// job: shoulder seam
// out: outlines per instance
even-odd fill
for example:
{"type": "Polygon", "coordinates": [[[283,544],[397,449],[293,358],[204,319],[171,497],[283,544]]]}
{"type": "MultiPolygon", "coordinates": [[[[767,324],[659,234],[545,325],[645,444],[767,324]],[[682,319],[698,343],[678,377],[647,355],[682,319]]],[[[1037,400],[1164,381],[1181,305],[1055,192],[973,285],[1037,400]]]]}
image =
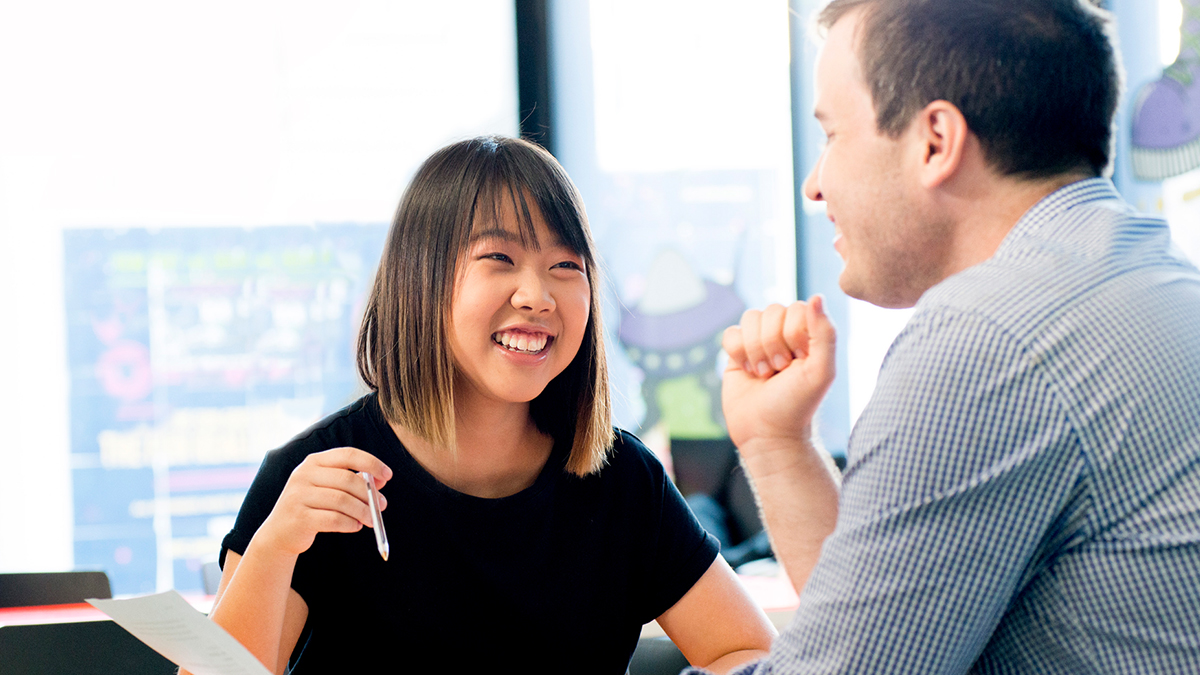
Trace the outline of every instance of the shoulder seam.
{"type": "MultiPolygon", "coordinates": [[[[925,310],[928,314],[941,314],[972,318],[991,327],[1014,345],[1021,359],[1025,361],[1038,379],[1044,383],[1054,400],[1054,404],[1059,408],[1066,419],[1071,435],[1076,439],[1082,452],[1084,447],[1078,424],[1067,401],[1071,400],[1065,394],[1054,378],[1048,376],[1032,354],[1030,341],[1019,338],[1008,328],[988,316],[977,311],[945,305],[939,305],[925,310]]],[[[910,321],[897,337],[888,351],[884,361],[890,357],[893,349],[903,335],[909,332],[914,322],[910,321]]],[[[1094,468],[1088,458],[1087,452],[1083,452],[1082,457],[1088,475],[1092,474],[1094,468]]]]}

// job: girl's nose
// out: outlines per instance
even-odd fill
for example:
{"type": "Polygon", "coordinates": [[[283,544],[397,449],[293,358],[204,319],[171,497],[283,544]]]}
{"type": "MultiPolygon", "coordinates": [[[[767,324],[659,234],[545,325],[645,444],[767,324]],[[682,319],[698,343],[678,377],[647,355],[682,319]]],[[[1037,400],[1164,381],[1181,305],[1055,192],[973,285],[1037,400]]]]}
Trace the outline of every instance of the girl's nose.
{"type": "Polygon", "coordinates": [[[549,286],[541,276],[533,270],[520,275],[517,286],[513,293],[511,301],[515,308],[525,311],[531,311],[537,313],[554,310],[555,302],[549,286]]]}

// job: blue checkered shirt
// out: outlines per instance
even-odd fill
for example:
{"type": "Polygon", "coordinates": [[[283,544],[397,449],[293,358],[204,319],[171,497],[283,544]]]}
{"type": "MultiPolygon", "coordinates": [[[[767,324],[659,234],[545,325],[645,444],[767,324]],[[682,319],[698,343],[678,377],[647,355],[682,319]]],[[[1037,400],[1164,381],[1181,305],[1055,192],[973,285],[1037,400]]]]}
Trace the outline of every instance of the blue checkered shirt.
{"type": "Polygon", "coordinates": [[[805,589],[794,621],[775,643],[769,656],[744,673],[1200,673],[1200,273],[1173,253],[1166,223],[1132,213],[1107,179],[1090,179],[1059,189],[1036,205],[1015,226],[991,259],[945,280],[925,293],[885,359],[873,397],[852,432],[837,524],[805,589]]]}

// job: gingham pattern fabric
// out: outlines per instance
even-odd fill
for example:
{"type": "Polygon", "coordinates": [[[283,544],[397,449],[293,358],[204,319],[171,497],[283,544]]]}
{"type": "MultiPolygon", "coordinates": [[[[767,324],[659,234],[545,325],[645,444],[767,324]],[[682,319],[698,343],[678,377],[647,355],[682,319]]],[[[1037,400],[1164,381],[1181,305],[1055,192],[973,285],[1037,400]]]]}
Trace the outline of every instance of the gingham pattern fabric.
{"type": "Polygon", "coordinates": [[[924,295],[884,361],[874,396],[852,432],[837,527],[803,593],[796,619],[774,644],[771,655],[746,673],[1200,673],[1200,274],[1172,251],[1166,223],[1132,213],[1107,179],[1090,179],[1065,187],[1045,198],[1020,220],[991,259],[941,282],[924,295]]]}

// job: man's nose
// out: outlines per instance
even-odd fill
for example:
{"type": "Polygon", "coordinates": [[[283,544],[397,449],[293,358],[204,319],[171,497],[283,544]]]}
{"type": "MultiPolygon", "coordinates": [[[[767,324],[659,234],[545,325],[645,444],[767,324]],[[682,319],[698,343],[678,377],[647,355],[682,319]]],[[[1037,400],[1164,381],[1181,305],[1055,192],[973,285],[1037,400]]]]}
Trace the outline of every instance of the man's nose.
{"type": "Polygon", "coordinates": [[[823,195],[821,191],[819,173],[822,166],[822,162],[818,161],[814,168],[810,171],[803,184],[803,192],[806,197],[813,201],[823,201],[823,195]]]}

